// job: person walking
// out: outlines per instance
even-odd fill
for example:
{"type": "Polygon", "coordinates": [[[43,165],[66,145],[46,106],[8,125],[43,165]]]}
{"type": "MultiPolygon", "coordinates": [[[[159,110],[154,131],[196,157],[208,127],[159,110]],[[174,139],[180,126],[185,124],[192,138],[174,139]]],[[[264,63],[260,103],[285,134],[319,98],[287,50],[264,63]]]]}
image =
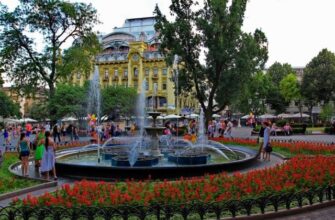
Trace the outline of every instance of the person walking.
{"type": "Polygon", "coordinates": [[[233,125],[232,123],[229,119],[226,124],[226,126],[225,135],[230,138],[232,138],[232,134],[231,136],[233,125]]]}
{"type": "Polygon", "coordinates": [[[262,158],[266,161],[270,161],[270,154],[272,151],[272,147],[270,143],[270,136],[271,132],[270,125],[268,122],[263,122],[264,129],[264,133],[263,150],[263,154],[262,158]]]}
{"type": "Polygon", "coordinates": [[[60,131],[61,133],[60,128],[58,124],[55,124],[53,128],[53,132],[52,130],[54,142],[56,143],[57,137],[58,139],[58,143],[62,142],[61,141],[60,135],[60,131]]]}
{"type": "Polygon", "coordinates": [[[29,170],[29,155],[30,153],[29,142],[26,137],[26,135],[25,133],[21,133],[19,143],[18,141],[17,149],[19,153],[19,158],[21,159],[22,169],[22,176],[29,176],[28,172],[29,170]]]}
{"type": "Polygon", "coordinates": [[[45,134],[45,140],[44,144],[45,148],[42,159],[41,164],[41,168],[40,170],[42,174],[45,174],[45,177],[48,181],[49,177],[49,173],[52,171],[54,179],[55,180],[57,180],[55,165],[55,144],[51,138],[50,137],[50,132],[46,131],[45,134]]]}
{"type": "MultiPolygon", "coordinates": [[[[263,155],[263,148],[264,138],[264,134],[265,126],[263,122],[262,125],[260,129],[257,141],[259,144],[258,158],[259,160],[262,153],[263,155]]],[[[264,160],[264,155],[263,158],[264,160]]]]}

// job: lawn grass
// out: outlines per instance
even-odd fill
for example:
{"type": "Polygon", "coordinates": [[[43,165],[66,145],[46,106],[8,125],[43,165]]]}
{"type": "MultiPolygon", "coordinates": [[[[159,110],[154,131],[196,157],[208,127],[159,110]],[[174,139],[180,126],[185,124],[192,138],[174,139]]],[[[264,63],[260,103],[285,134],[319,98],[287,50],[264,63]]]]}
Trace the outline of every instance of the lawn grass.
{"type": "Polygon", "coordinates": [[[308,132],[312,132],[315,131],[324,132],[325,131],[325,127],[309,127],[305,130],[308,132]]]}
{"type": "Polygon", "coordinates": [[[3,161],[0,167],[0,194],[2,194],[10,192],[29,187],[36,185],[41,183],[41,182],[33,180],[31,180],[20,178],[10,173],[8,169],[10,165],[14,163],[19,161],[17,153],[5,153],[3,156],[3,161]]]}

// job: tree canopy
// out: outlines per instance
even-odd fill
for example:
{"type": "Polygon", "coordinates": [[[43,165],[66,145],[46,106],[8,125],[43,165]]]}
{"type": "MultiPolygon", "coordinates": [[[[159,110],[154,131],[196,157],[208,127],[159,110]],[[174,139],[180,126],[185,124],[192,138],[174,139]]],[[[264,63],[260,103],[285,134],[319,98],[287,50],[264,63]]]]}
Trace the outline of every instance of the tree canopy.
{"type": "Polygon", "coordinates": [[[83,87],[78,85],[64,84],[58,84],[54,95],[49,101],[49,108],[55,109],[55,114],[49,116],[53,120],[61,119],[61,118],[72,115],[78,118],[86,116],[87,112],[86,111],[86,102],[87,86],[83,87]]]}
{"type": "Polygon", "coordinates": [[[110,119],[111,118],[116,118],[121,115],[126,116],[131,116],[134,111],[137,95],[137,92],[135,88],[127,88],[120,86],[114,87],[116,86],[108,86],[102,89],[102,112],[101,110],[102,115],[108,115],[110,119]]]}
{"type": "Polygon", "coordinates": [[[6,117],[15,116],[19,116],[20,114],[20,108],[18,104],[13,102],[4,92],[0,90],[0,116],[6,117]]]}
{"type": "Polygon", "coordinates": [[[324,101],[326,103],[332,100],[334,100],[335,96],[335,54],[331,52],[324,48],[322,51],[307,64],[302,81],[302,92],[307,101],[312,105],[314,105],[318,102],[324,101]]]}
{"type": "Polygon", "coordinates": [[[161,42],[161,52],[165,55],[167,63],[172,64],[173,57],[176,53],[180,58],[179,85],[181,92],[187,92],[194,91],[207,118],[210,119],[212,114],[219,112],[232,102],[238,95],[240,91],[249,80],[251,74],[263,68],[267,58],[267,40],[263,31],[257,30],[253,33],[244,33],[241,28],[243,24],[245,10],[247,4],[247,0],[205,0],[203,8],[195,9],[198,1],[190,0],[173,0],[170,8],[170,12],[174,17],[174,21],[168,21],[165,15],[161,13],[160,9],[156,5],[155,12],[157,22],[155,26],[156,30],[159,34],[159,38],[161,42]],[[203,64],[200,57],[202,50],[205,54],[205,59],[203,64]]]}
{"type": "Polygon", "coordinates": [[[261,71],[258,72],[252,76],[249,82],[245,87],[241,95],[237,100],[236,104],[239,111],[246,114],[250,112],[250,111],[257,115],[264,113],[266,110],[265,102],[266,98],[271,90],[272,87],[270,78],[268,74],[265,74],[261,71]]]}
{"type": "Polygon", "coordinates": [[[297,79],[297,77],[294,73],[290,73],[282,79],[279,85],[281,95],[283,96],[285,100],[289,102],[292,101],[297,101],[301,99],[301,92],[299,83],[297,79]]]}
{"type": "Polygon", "coordinates": [[[20,0],[20,4],[13,11],[9,11],[7,7],[0,3],[0,68],[5,69],[9,77],[17,88],[27,93],[33,92],[37,87],[47,85],[49,89],[49,97],[53,96],[57,80],[69,73],[70,69],[63,67],[62,56],[62,48],[66,43],[72,39],[83,39],[87,36],[92,36],[92,28],[98,22],[96,11],[91,4],[77,3],[71,3],[67,1],[59,0],[20,0]],[[68,71],[60,71],[65,69],[68,71]]]}
{"type": "Polygon", "coordinates": [[[289,104],[289,101],[285,100],[285,97],[281,94],[280,89],[280,82],[288,75],[295,72],[291,66],[291,65],[286,63],[282,64],[278,62],[274,62],[269,68],[267,72],[270,78],[271,84],[271,88],[266,99],[266,103],[270,104],[271,108],[275,110],[277,114],[285,112],[289,104]]]}

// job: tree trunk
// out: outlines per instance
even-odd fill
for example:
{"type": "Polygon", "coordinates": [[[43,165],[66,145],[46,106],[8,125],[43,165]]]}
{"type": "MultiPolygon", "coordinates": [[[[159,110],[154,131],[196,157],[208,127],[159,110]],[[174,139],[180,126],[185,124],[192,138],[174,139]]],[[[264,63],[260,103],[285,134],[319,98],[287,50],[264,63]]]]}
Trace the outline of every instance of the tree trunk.
{"type": "MultiPolygon", "coordinates": [[[[50,105],[49,110],[50,117],[51,121],[51,124],[52,126],[57,123],[57,119],[53,117],[57,113],[56,110],[53,105],[50,105]]],[[[49,100],[53,98],[55,94],[55,87],[53,83],[54,82],[48,82],[49,90],[48,98],[49,100]]]]}
{"type": "Polygon", "coordinates": [[[314,120],[312,112],[313,106],[308,106],[309,112],[311,119],[312,127],[314,127],[314,120]]]}
{"type": "Polygon", "coordinates": [[[204,109],[205,123],[205,130],[207,130],[209,122],[210,121],[212,120],[212,112],[213,112],[212,108],[210,108],[208,107],[205,111],[204,109]]]}

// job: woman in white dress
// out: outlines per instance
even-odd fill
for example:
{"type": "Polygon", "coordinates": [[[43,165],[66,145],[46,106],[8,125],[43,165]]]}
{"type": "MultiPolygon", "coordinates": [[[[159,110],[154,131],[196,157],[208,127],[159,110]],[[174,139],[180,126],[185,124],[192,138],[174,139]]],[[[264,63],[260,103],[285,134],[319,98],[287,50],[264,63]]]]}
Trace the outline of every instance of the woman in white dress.
{"type": "Polygon", "coordinates": [[[51,132],[47,131],[45,133],[45,142],[44,144],[45,148],[42,159],[41,163],[41,167],[40,170],[43,175],[43,172],[46,176],[46,179],[49,179],[49,174],[51,170],[53,173],[54,180],[57,180],[56,172],[55,167],[55,153],[56,147],[51,137],[50,139],[50,133],[51,132]]]}

